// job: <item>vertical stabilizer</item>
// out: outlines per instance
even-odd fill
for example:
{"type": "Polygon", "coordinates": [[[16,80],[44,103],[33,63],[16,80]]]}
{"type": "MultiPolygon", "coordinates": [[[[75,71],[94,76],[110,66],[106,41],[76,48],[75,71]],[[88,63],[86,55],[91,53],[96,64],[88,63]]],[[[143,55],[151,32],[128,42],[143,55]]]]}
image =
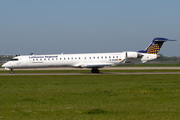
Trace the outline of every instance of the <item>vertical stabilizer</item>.
{"type": "Polygon", "coordinates": [[[166,38],[162,38],[158,37],[160,38],[154,38],[150,45],[144,50],[139,51],[137,52],[144,53],[155,54],[159,54],[158,53],[160,50],[164,42],[169,41],[177,41],[175,40],[170,40],[166,38]]]}

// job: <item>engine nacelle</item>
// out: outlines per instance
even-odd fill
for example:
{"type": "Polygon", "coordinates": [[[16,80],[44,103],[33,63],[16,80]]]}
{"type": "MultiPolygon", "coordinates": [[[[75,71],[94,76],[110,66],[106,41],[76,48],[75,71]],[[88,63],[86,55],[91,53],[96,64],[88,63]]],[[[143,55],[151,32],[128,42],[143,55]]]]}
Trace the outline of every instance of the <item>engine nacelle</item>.
{"type": "Polygon", "coordinates": [[[137,52],[126,52],[126,57],[130,59],[138,58],[143,56],[143,55],[137,52]]]}

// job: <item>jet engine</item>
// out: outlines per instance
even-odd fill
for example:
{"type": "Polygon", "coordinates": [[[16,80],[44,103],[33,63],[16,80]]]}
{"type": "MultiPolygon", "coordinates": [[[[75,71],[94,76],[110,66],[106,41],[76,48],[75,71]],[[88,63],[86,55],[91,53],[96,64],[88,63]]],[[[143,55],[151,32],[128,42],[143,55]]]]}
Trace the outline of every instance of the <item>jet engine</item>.
{"type": "Polygon", "coordinates": [[[130,59],[139,58],[143,56],[143,55],[137,52],[126,52],[126,57],[130,59]]]}

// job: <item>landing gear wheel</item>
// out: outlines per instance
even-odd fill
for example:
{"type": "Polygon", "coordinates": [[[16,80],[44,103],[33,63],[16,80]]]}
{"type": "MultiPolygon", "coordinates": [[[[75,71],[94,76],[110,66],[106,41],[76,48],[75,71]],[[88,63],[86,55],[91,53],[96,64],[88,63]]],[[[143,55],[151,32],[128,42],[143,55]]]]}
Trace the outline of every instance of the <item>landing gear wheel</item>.
{"type": "Polygon", "coordinates": [[[14,72],[12,68],[11,70],[11,74],[14,74],[14,72]]]}
{"type": "Polygon", "coordinates": [[[94,73],[99,73],[99,72],[98,68],[92,68],[91,72],[94,73]]]}

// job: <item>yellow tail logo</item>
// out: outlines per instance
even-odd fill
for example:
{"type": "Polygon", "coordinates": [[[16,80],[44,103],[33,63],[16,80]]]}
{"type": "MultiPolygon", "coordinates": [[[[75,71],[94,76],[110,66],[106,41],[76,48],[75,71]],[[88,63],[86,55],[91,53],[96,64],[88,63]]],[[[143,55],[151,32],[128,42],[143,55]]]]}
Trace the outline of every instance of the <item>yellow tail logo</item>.
{"type": "Polygon", "coordinates": [[[161,42],[162,43],[158,43],[153,45],[148,48],[147,53],[154,54],[158,54],[159,51],[163,43],[161,42]]]}

